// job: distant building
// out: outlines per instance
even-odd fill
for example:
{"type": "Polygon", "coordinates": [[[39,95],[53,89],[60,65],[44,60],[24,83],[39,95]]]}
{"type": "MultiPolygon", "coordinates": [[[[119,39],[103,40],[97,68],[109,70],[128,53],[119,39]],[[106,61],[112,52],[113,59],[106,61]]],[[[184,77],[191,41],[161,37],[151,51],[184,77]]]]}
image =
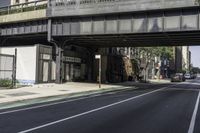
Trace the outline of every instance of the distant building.
{"type": "Polygon", "coordinates": [[[190,62],[189,61],[189,46],[182,46],[182,70],[187,71],[189,71],[190,62]]]}
{"type": "Polygon", "coordinates": [[[36,0],[11,0],[11,5],[13,5],[23,3],[35,1],[38,1],[36,0]]]}
{"type": "Polygon", "coordinates": [[[178,72],[182,71],[182,47],[181,46],[177,46],[176,48],[175,46],[175,71],[178,72]]]}
{"type": "MultiPolygon", "coordinates": [[[[130,52],[134,49],[127,47],[129,48],[125,48],[118,47],[114,48],[101,48],[96,51],[96,54],[101,54],[102,56],[102,82],[119,82],[128,80],[128,77],[132,75],[132,66],[130,58],[132,56],[133,52],[130,52]]],[[[93,79],[95,81],[97,80],[98,72],[98,62],[99,61],[95,60],[94,68],[93,79]]]]}
{"type": "Polygon", "coordinates": [[[0,7],[9,6],[11,3],[11,1],[7,0],[0,0],[0,7]]]}
{"type": "Polygon", "coordinates": [[[191,56],[189,51],[189,47],[187,46],[178,46],[176,47],[175,48],[175,70],[176,72],[189,71],[191,62],[190,59],[191,61],[190,57],[191,59],[190,55],[191,56]]]}
{"type": "Polygon", "coordinates": [[[191,60],[191,51],[189,51],[189,72],[191,69],[191,63],[192,65],[191,60]]]}
{"type": "MultiPolygon", "coordinates": [[[[14,5],[19,4],[31,2],[37,1],[39,0],[12,0],[8,3],[10,3],[10,5],[14,5]]],[[[48,2],[46,1],[44,1],[42,2],[36,4],[43,4],[48,2]]],[[[34,4],[30,4],[27,6],[34,6],[34,4]]],[[[10,0],[6,0],[8,1],[10,0]]]]}

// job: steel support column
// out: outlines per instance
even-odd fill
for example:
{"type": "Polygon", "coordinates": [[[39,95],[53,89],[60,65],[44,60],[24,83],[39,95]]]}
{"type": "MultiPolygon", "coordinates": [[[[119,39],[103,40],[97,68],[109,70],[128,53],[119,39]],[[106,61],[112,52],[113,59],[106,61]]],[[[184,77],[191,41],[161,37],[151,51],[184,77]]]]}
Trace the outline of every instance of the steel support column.
{"type": "Polygon", "coordinates": [[[87,51],[89,51],[88,54],[89,54],[88,61],[88,65],[87,63],[88,67],[88,79],[89,81],[93,81],[95,79],[93,77],[94,69],[93,65],[95,60],[94,58],[95,54],[95,50],[91,48],[87,51]]]}

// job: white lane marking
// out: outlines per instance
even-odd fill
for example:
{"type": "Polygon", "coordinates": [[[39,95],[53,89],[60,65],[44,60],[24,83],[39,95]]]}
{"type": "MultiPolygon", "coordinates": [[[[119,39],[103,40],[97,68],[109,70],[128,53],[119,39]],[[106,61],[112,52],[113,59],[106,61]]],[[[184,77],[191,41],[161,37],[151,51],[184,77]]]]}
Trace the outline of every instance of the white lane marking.
{"type": "Polygon", "coordinates": [[[22,131],[18,132],[19,133],[26,133],[40,129],[46,127],[56,124],[69,120],[82,116],[93,113],[94,112],[100,111],[107,108],[117,105],[133,100],[137,98],[138,98],[154,93],[166,88],[167,88],[169,87],[164,87],[159,89],[146,93],[136,96],[130,98],[117,102],[98,108],[85,112],[69,117],[61,119],[56,121],[50,122],[46,124],[42,125],[32,128],[22,131]]]}
{"type": "Polygon", "coordinates": [[[187,84],[194,85],[200,85],[200,83],[190,82],[183,82],[183,84],[187,84]]]}
{"type": "Polygon", "coordinates": [[[87,97],[82,97],[84,98],[73,99],[71,100],[58,102],[52,103],[41,105],[36,106],[32,107],[25,108],[14,110],[2,112],[0,114],[1,115],[12,113],[17,112],[29,110],[34,109],[45,107],[49,106],[58,105],[59,104],[71,102],[84,99],[89,98],[87,97]]]}
{"type": "Polygon", "coordinates": [[[187,89],[189,88],[185,89],[179,88],[175,88],[171,89],[169,88],[161,91],[195,91],[199,92],[199,89],[187,89]]]}
{"type": "MultiPolygon", "coordinates": [[[[52,106],[60,104],[67,103],[71,102],[85,99],[94,97],[101,96],[99,95],[94,96],[96,95],[94,94],[100,94],[98,93],[94,93],[92,94],[90,95],[92,96],[88,96],[80,98],[70,100],[57,102],[53,103],[45,104],[37,106],[36,106],[25,108],[13,110],[10,111],[0,112],[0,115],[8,114],[17,112],[30,110],[33,109],[41,108],[45,107],[52,106]]],[[[164,87],[160,89],[163,89],[179,85],[179,84],[183,84],[182,83],[178,83],[178,84],[167,86],[169,87],[164,87]]],[[[103,94],[102,93],[102,97],[104,95],[107,95],[107,93],[103,94]]],[[[126,89],[131,87],[124,87],[126,89]]],[[[124,91],[123,89],[122,92],[124,91]]],[[[121,92],[120,90],[119,92],[121,92]]]]}
{"type": "Polygon", "coordinates": [[[197,99],[194,110],[190,124],[189,128],[188,133],[193,133],[194,131],[194,130],[196,119],[197,114],[199,105],[200,97],[200,91],[199,91],[197,99]]]}
{"type": "MultiPolygon", "coordinates": [[[[64,101],[57,102],[53,103],[45,104],[36,106],[30,107],[19,109],[13,110],[2,112],[0,112],[0,115],[8,114],[17,112],[30,110],[33,109],[41,108],[51,106],[60,104],[67,103],[71,102],[85,99],[99,96],[107,95],[107,93],[106,92],[102,94],[99,94],[99,91],[98,93],[94,93],[88,96],[86,94],[85,97],[75,99],[64,101]]],[[[124,90],[120,91],[120,90],[117,92],[122,92],[126,90],[124,90]]],[[[127,87],[124,88],[127,89],[127,87]]]]}

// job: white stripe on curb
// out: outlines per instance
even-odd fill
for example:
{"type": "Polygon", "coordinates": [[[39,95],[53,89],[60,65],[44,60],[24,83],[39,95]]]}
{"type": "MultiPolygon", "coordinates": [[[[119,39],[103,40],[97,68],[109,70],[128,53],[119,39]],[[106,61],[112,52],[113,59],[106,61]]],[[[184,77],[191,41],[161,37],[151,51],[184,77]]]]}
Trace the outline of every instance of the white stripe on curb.
{"type": "Polygon", "coordinates": [[[190,124],[189,128],[188,133],[193,133],[194,131],[195,123],[198,110],[200,98],[200,91],[199,91],[197,99],[194,110],[190,124]]]}

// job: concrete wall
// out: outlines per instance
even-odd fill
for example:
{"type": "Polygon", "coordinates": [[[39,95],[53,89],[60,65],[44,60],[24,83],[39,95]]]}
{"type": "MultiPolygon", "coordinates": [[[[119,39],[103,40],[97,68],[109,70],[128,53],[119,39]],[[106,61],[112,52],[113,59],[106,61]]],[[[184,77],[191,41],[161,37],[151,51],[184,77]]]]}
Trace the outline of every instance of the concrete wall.
{"type": "Polygon", "coordinates": [[[123,14],[117,15],[108,15],[92,17],[87,17],[68,19],[67,18],[61,19],[54,19],[52,22],[52,35],[55,36],[76,35],[99,34],[107,34],[130,33],[157,32],[170,31],[186,31],[197,30],[200,25],[199,21],[199,16],[198,12],[195,8],[194,10],[190,10],[168,11],[162,11],[159,13],[152,12],[148,12],[148,16],[147,14],[137,13],[130,15],[123,14]]]}
{"type": "Polygon", "coordinates": [[[38,10],[26,12],[19,13],[7,15],[0,16],[0,24],[5,23],[14,22],[25,21],[29,20],[42,19],[46,18],[46,9],[41,9],[43,10],[38,10]]]}
{"type": "Polygon", "coordinates": [[[187,7],[196,6],[198,5],[195,0],[110,0],[98,1],[92,0],[88,2],[84,2],[80,0],[80,3],[78,2],[72,4],[72,2],[70,5],[69,1],[51,0],[51,2],[52,8],[49,8],[48,13],[49,16],[64,16],[83,15],[95,14],[114,13],[124,12],[141,11],[150,10],[161,9],[165,9],[183,7],[187,7]]]}
{"type": "Polygon", "coordinates": [[[36,69],[36,46],[26,46],[22,47],[1,47],[0,49],[0,53],[5,54],[7,54],[14,55],[15,51],[15,48],[17,48],[17,64],[16,77],[18,81],[22,84],[33,84],[35,83],[36,69]]]}

